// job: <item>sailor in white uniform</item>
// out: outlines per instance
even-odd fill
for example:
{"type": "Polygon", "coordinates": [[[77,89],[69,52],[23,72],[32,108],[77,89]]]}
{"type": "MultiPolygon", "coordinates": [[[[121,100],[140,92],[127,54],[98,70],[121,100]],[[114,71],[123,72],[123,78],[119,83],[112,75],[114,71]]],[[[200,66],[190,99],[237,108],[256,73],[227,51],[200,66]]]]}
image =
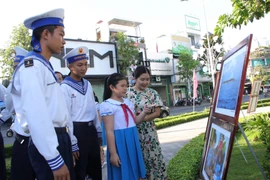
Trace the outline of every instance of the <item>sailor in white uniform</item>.
{"type": "MultiPolygon", "coordinates": [[[[11,118],[12,114],[10,110],[7,107],[1,111],[0,122],[0,128],[1,126],[1,125],[7,121],[7,120],[11,118]]],[[[3,101],[5,104],[6,106],[7,102],[7,97],[8,91],[6,87],[4,85],[0,84],[0,101],[3,101]]]]}
{"type": "Polygon", "coordinates": [[[93,91],[90,82],[83,78],[87,72],[88,66],[87,62],[88,57],[86,55],[88,51],[88,47],[79,47],[74,49],[64,56],[63,58],[67,60],[70,71],[70,75],[63,80],[61,84],[61,88],[64,94],[66,101],[67,106],[71,116],[74,126],[74,134],[78,140],[79,152],[79,157],[75,157],[77,159],[75,168],[76,180],[84,180],[88,172],[93,180],[102,180],[101,164],[100,155],[100,148],[99,146],[98,135],[101,139],[101,128],[97,113],[93,91]]]}
{"type": "MultiPolygon", "coordinates": [[[[2,134],[0,131],[0,173],[1,171],[0,176],[0,180],[6,180],[6,168],[5,159],[4,148],[4,144],[2,134]]],[[[5,96],[6,92],[7,94],[7,90],[1,83],[0,85],[0,100],[4,102],[5,96]]],[[[0,128],[1,130],[1,126],[10,116],[10,114],[5,115],[2,110],[1,114],[2,116],[0,118],[0,128]]],[[[9,113],[8,111],[5,112],[9,113]]]]}
{"type": "MultiPolygon", "coordinates": [[[[15,112],[11,95],[12,84],[11,82],[7,88],[7,92],[5,96],[5,103],[6,107],[5,109],[8,113],[6,114],[13,115],[14,122],[11,127],[11,128],[15,133],[15,139],[12,150],[11,169],[11,179],[14,180],[18,179],[23,180],[35,180],[35,173],[31,164],[30,161],[28,153],[28,145],[30,134],[23,131],[20,125],[19,119],[15,116],[14,117],[15,112]]],[[[14,49],[16,55],[14,59],[13,66],[14,70],[22,60],[27,55],[28,51],[20,47],[16,46],[14,49]]]]}
{"type": "Polygon", "coordinates": [[[24,60],[18,66],[13,74],[12,95],[13,102],[17,117],[22,125],[24,132],[30,132],[29,153],[31,163],[35,171],[38,180],[50,180],[59,179],[64,180],[75,179],[73,164],[71,141],[70,139],[73,135],[73,125],[70,120],[69,115],[60,86],[57,82],[57,78],[49,60],[53,53],[60,53],[64,47],[65,42],[64,37],[65,34],[63,21],[64,15],[64,9],[57,9],[29,18],[24,21],[24,25],[29,29],[33,30],[31,45],[34,50],[28,53],[24,60]]]}

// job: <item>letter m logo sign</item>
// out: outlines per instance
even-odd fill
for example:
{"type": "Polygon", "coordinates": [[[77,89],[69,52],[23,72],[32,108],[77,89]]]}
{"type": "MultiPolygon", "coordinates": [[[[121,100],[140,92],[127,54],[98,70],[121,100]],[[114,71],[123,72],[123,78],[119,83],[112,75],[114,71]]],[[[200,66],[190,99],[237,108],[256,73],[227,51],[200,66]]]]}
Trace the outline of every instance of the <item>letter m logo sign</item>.
{"type": "Polygon", "coordinates": [[[102,60],[108,56],[109,56],[110,66],[110,68],[113,68],[114,67],[113,56],[113,52],[111,51],[109,51],[102,55],[98,53],[94,50],[90,49],[89,52],[89,58],[90,64],[89,62],[90,67],[94,67],[94,56],[95,56],[101,60],[102,60]]]}

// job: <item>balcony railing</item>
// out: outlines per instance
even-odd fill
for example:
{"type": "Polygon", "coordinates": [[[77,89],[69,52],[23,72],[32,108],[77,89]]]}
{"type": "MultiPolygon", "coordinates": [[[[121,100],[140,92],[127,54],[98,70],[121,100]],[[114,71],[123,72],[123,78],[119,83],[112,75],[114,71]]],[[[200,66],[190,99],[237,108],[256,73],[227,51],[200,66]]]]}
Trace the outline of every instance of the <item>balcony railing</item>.
{"type": "Polygon", "coordinates": [[[134,36],[128,35],[128,37],[132,39],[137,43],[143,43],[144,45],[145,42],[144,37],[134,36]]]}
{"type": "MultiPolygon", "coordinates": [[[[144,44],[145,42],[144,37],[134,36],[128,35],[128,38],[130,38],[134,40],[136,42],[134,43],[139,43],[144,44]]],[[[110,36],[110,42],[114,42],[117,41],[116,36],[115,34],[114,34],[110,36]]]]}

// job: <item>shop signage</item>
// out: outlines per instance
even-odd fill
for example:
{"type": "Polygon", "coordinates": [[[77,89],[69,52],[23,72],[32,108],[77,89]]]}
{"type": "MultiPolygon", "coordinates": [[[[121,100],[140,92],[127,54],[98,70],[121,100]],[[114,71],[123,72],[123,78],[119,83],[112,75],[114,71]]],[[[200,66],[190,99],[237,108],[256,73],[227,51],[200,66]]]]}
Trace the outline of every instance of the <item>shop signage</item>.
{"type": "Polygon", "coordinates": [[[148,52],[147,55],[147,59],[150,63],[151,74],[154,75],[160,76],[161,75],[171,75],[173,74],[172,59],[172,54],[164,53],[160,53],[148,52]]]}
{"type": "Polygon", "coordinates": [[[162,85],[161,81],[160,83],[151,83],[152,86],[157,86],[162,85]]]}
{"type": "Polygon", "coordinates": [[[197,18],[185,15],[186,27],[187,28],[200,31],[201,30],[200,25],[200,20],[197,18]]]}
{"type": "Polygon", "coordinates": [[[67,64],[67,63],[62,57],[74,48],[78,47],[79,46],[85,46],[89,48],[89,51],[87,55],[89,60],[88,69],[86,75],[106,75],[111,74],[117,72],[116,59],[116,47],[114,43],[108,43],[92,41],[72,40],[67,39],[65,47],[66,47],[65,52],[63,52],[59,55],[54,55],[50,60],[53,66],[56,71],[59,71],[65,75],[69,74],[69,70],[67,64]],[[99,70],[102,69],[102,71],[99,70]]]}

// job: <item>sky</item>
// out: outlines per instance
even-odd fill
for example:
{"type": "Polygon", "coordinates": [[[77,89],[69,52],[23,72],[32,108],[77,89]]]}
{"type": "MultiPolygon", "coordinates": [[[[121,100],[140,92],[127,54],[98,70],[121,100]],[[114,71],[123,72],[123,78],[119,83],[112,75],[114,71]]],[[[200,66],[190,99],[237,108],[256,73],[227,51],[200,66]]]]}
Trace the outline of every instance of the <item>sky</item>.
{"type": "MultiPolygon", "coordinates": [[[[57,8],[65,8],[65,17],[64,21],[66,34],[65,38],[75,39],[80,38],[84,40],[96,40],[95,30],[96,28],[96,21],[117,18],[142,22],[141,29],[141,34],[145,39],[148,49],[154,51],[155,45],[156,37],[162,34],[172,34],[181,30],[181,23],[180,19],[186,14],[200,18],[202,34],[206,32],[206,28],[203,13],[202,0],[189,0],[189,2],[181,2],[181,0],[138,0],[134,1],[128,0],[50,0],[43,1],[28,0],[9,0],[1,4],[0,9],[0,18],[2,25],[0,36],[0,48],[4,48],[8,41],[13,27],[23,22],[26,18],[57,8]]],[[[240,30],[226,28],[224,35],[224,42],[227,47],[232,48],[251,33],[255,34],[255,39],[261,42],[265,42],[265,38],[270,39],[270,24],[265,22],[270,22],[270,16],[250,24],[240,30]]],[[[215,26],[218,19],[219,15],[226,13],[231,13],[232,9],[230,0],[205,0],[205,9],[208,27],[208,31],[213,32],[215,26]]]]}

